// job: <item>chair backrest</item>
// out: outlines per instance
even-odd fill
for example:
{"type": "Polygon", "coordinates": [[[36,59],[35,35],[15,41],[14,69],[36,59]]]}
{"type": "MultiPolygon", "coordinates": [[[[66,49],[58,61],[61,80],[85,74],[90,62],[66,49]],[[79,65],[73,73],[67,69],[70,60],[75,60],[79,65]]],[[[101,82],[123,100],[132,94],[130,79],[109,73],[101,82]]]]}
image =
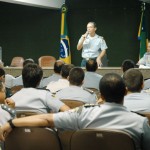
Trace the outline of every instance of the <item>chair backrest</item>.
{"type": "Polygon", "coordinates": [[[56,62],[56,58],[52,56],[41,56],[38,60],[40,68],[41,67],[53,67],[55,62],[56,62]]]}
{"type": "Polygon", "coordinates": [[[135,145],[133,140],[131,136],[127,133],[122,131],[106,129],[107,130],[91,129],[82,129],[84,130],[79,130],[74,133],[71,138],[71,150],[93,150],[91,149],[98,150],[135,150],[135,145]]]}
{"type": "Polygon", "coordinates": [[[62,99],[60,100],[72,109],[76,107],[78,107],[84,105],[85,103],[81,101],[77,100],[66,99],[62,99]]]}
{"type": "Polygon", "coordinates": [[[7,150],[61,150],[61,147],[59,138],[55,131],[49,128],[45,128],[29,127],[22,127],[20,128],[16,128],[11,132],[10,133],[7,137],[4,143],[4,149],[7,150]]]}
{"type": "Polygon", "coordinates": [[[19,91],[23,88],[23,85],[16,85],[18,86],[13,86],[11,89],[11,91],[12,95],[19,91]]]}
{"type": "Polygon", "coordinates": [[[10,65],[12,67],[23,67],[24,58],[19,56],[17,57],[13,57],[13,58],[10,65]]]}
{"type": "Polygon", "coordinates": [[[65,131],[60,130],[56,131],[58,132],[58,136],[59,136],[62,148],[62,150],[70,150],[70,144],[71,138],[74,133],[75,132],[77,131],[71,130],[63,130],[65,131]]]}

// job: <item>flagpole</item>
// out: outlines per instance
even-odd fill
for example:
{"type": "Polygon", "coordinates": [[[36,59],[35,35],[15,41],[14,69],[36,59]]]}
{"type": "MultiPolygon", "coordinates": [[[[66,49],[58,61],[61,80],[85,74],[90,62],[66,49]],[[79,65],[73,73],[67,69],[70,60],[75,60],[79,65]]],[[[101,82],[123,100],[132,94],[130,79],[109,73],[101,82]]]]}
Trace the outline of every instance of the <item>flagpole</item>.
{"type": "Polygon", "coordinates": [[[67,27],[68,29],[67,25],[67,21],[66,17],[68,9],[65,3],[67,2],[65,1],[62,6],[61,9],[61,30],[60,34],[61,32],[60,47],[60,59],[64,61],[66,63],[70,64],[71,62],[71,58],[70,47],[70,43],[68,35],[68,31],[67,27]]]}

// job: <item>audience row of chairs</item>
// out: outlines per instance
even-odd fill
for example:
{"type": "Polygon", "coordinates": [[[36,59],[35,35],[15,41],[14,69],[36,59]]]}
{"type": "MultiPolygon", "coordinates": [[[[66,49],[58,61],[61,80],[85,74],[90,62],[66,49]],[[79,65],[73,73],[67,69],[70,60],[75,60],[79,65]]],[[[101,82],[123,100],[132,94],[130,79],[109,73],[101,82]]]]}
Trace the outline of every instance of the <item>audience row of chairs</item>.
{"type": "MultiPolygon", "coordinates": [[[[38,60],[39,66],[44,67],[53,67],[56,60],[56,58],[52,56],[41,56],[38,60]]],[[[19,56],[18,57],[14,57],[11,62],[10,66],[13,67],[22,67],[23,66],[24,58],[19,56]]]]}
{"type": "Polygon", "coordinates": [[[60,131],[56,132],[55,130],[48,128],[26,127],[22,127],[20,128],[15,128],[9,135],[6,139],[5,143],[4,144],[4,149],[7,150],[93,150],[91,149],[98,150],[113,150],[111,149],[120,150],[135,150],[135,146],[132,137],[127,133],[119,130],[99,129],[84,129],[76,131],[60,131]]]}

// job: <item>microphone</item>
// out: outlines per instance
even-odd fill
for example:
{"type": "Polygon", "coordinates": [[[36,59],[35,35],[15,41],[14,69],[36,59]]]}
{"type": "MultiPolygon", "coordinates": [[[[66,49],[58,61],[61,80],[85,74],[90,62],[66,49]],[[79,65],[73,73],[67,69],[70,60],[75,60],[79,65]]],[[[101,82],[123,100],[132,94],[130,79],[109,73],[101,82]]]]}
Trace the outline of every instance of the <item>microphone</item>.
{"type": "Polygon", "coordinates": [[[86,30],[86,34],[85,38],[87,38],[89,34],[88,30],[87,32],[86,30]]]}

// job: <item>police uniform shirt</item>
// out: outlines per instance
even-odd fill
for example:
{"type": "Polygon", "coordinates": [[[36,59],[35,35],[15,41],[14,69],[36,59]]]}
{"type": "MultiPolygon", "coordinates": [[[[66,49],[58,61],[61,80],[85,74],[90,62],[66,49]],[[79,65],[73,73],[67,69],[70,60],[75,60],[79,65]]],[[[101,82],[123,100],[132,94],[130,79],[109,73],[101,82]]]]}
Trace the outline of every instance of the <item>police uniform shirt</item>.
{"type": "Polygon", "coordinates": [[[142,145],[143,149],[144,150],[149,150],[150,146],[150,129],[147,118],[136,114],[129,111],[123,106],[119,104],[111,103],[105,103],[100,106],[90,107],[84,107],[82,106],[78,108],[64,112],[53,114],[53,118],[55,127],[58,128],[68,130],[77,130],[87,128],[100,128],[117,129],[125,131],[129,133],[133,138],[135,142],[137,150],[141,150],[140,146],[142,145]]]}
{"type": "Polygon", "coordinates": [[[53,74],[50,76],[46,78],[43,78],[40,83],[39,87],[42,88],[46,86],[51,82],[53,81],[57,81],[62,78],[61,75],[54,73],[56,74],[53,74]]]}
{"type": "Polygon", "coordinates": [[[83,82],[83,87],[90,88],[94,88],[98,90],[99,90],[99,83],[102,77],[102,76],[98,74],[95,72],[91,72],[87,71],[86,73],[85,71],[84,84],[83,82]]]}
{"type": "Polygon", "coordinates": [[[46,89],[50,90],[51,93],[56,93],[58,91],[67,87],[69,87],[69,81],[66,79],[60,79],[57,81],[50,82],[47,86],[46,89]]]}
{"type": "MultiPolygon", "coordinates": [[[[99,56],[100,51],[105,50],[108,48],[104,39],[104,38],[96,34],[94,35],[96,36],[92,37],[89,35],[87,37],[84,41],[83,44],[82,53],[82,57],[85,58],[94,58],[98,56],[99,56]]],[[[81,39],[81,37],[79,41],[80,43],[81,39]]]]}
{"type": "Polygon", "coordinates": [[[53,112],[58,112],[61,107],[62,106],[64,105],[61,101],[53,97],[51,93],[49,91],[41,89],[31,88],[24,88],[22,89],[16,93],[11,97],[10,98],[14,100],[16,108],[16,111],[29,111],[39,113],[47,113],[52,111],[53,112]]]}
{"type": "Polygon", "coordinates": [[[13,83],[15,79],[16,78],[11,75],[7,74],[5,76],[5,86],[8,88],[10,88],[14,86],[13,83]]]}
{"type": "Polygon", "coordinates": [[[17,77],[13,80],[13,86],[22,85],[23,85],[22,75],[21,75],[17,77]]]}
{"type": "Polygon", "coordinates": [[[146,93],[129,93],[131,94],[127,94],[124,98],[124,106],[126,106],[129,110],[137,112],[142,112],[140,111],[145,112],[150,112],[150,95],[146,93]]]}
{"type": "Polygon", "coordinates": [[[150,79],[148,79],[144,81],[144,86],[143,90],[149,89],[150,87],[150,79]]]}
{"type": "Polygon", "coordinates": [[[3,124],[7,123],[7,121],[11,119],[11,115],[6,111],[1,108],[1,105],[0,108],[0,126],[5,125],[3,124]]]}
{"type": "Polygon", "coordinates": [[[77,86],[70,85],[72,86],[70,86],[67,88],[65,88],[57,92],[55,96],[60,99],[69,99],[83,101],[85,103],[93,103],[95,104],[97,99],[96,95],[94,95],[96,94],[91,92],[90,94],[90,91],[85,90],[81,87],[77,86]]]}

